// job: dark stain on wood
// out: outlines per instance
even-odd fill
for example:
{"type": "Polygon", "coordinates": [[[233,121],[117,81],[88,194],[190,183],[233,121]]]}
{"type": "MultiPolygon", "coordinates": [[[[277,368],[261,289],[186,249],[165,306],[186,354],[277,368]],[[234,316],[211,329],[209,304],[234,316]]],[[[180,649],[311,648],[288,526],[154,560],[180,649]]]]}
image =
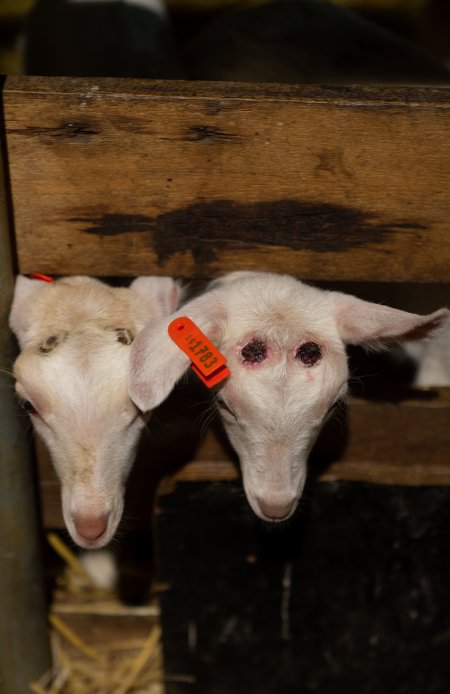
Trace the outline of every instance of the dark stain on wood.
{"type": "Polygon", "coordinates": [[[393,221],[389,223],[378,221],[376,213],[329,203],[316,203],[293,200],[285,200],[244,204],[228,200],[200,201],[183,208],[164,213],[154,218],[141,215],[113,214],[73,218],[68,221],[85,224],[83,231],[90,234],[111,235],[132,232],[152,232],[153,245],[161,263],[175,252],[191,251],[198,265],[216,259],[221,250],[243,250],[252,247],[284,247],[297,251],[307,250],[321,253],[346,251],[389,242],[394,234],[405,233],[412,236],[427,229],[423,225],[408,221],[393,221]]]}
{"type": "Polygon", "coordinates": [[[10,133],[20,134],[29,137],[38,137],[43,138],[47,143],[53,140],[60,141],[64,139],[71,140],[76,140],[80,139],[84,140],[100,134],[100,130],[91,124],[85,123],[78,121],[62,122],[59,127],[51,127],[29,126],[24,128],[14,129],[10,129],[10,133]]]}
{"type": "Polygon", "coordinates": [[[154,218],[141,215],[107,213],[97,216],[84,216],[69,218],[68,222],[81,223],[86,226],[82,229],[85,233],[94,234],[102,236],[112,236],[132,232],[150,232],[154,231],[154,218]]]}
{"type": "Polygon", "coordinates": [[[339,150],[325,150],[317,154],[320,163],[315,166],[315,175],[319,176],[322,172],[329,173],[334,176],[341,175],[341,176],[350,180],[352,179],[352,174],[350,170],[345,167],[344,160],[344,153],[339,150]]]}
{"type": "Polygon", "coordinates": [[[58,135],[62,137],[69,137],[73,138],[81,136],[85,136],[98,135],[100,131],[82,123],[76,122],[65,123],[58,131],[58,135]]]}
{"type": "Polygon", "coordinates": [[[184,136],[177,137],[161,138],[164,140],[194,142],[217,142],[238,143],[243,139],[238,135],[231,133],[225,132],[214,126],[208,125],[197,125],[189,127],[187,132],[184,136]]]}

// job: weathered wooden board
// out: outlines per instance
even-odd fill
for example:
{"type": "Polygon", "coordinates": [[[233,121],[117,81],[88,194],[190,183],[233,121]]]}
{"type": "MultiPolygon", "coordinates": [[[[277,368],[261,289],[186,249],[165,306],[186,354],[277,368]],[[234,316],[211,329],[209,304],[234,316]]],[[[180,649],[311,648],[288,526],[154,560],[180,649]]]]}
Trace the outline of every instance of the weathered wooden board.
{"type": "MultiPolygon", "coordinates": [[[[428,485],[450,485],[450,388],[426,392],[417,391],[417,396],[402,402],[373,402],[350,398],[347,420],[344,415],[331,422],[315,449],[310,464],[310,474],[323,481],[344,480],[413,486],[428,485]]],[[[163,494],[171,492],[178,481],[232,481],[239,478],[239,471],[229,447],[210,429],[187,464],[164,478],[158,490],[163,494]]],[[[44,526],[49,527],[63,527],[61,512],[59,485],[44,447],[39,443],[38,454],[44,526]]],[[[165,471],[151,450],[146,452],[148,459],[143,466],[151,477],[152,466],[155,478],[165,471]]],[[[157,485],[144,481],[144,500],[138,503],[145,506],[145,489],[147,489],[147,505],[149,520],[152,503],[152,491],[157,485]]],[[[190,447],[183,432],[178,442],[178,460],[182,459],[186,449],[190,447]]],[[[174,459],[177,460],[176,445],[174,459]]]]}
{"type": "Polygon", "coordinates": [[[100,275],[171,274],[182,277],[212,277],[224,271],[253,268],[289,272],[301,277],[319,279],[439,282],[450,278],[450,88],[380,88],[161,82],[124,80],[11,77],[5,81],[3,100],[19,270],[24,273],[39,271],[52,274],[85,273],[100,275]]]}

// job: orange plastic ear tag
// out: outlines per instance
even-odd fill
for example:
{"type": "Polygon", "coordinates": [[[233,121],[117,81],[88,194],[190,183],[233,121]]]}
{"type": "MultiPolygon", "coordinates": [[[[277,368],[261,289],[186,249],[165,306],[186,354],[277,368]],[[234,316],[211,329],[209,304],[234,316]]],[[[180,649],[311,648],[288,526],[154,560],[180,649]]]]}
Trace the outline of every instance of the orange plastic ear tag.
{"type": "Polygon", "coordinates": [[[230,375],[230,371],[226,366],[226,359],[192,320],[187,317],[178,317],[168,325],[168,334],[177,345],[192,361],[192,368],[197,375],[207,387],[211,388],[219,383],[230,375]]]}

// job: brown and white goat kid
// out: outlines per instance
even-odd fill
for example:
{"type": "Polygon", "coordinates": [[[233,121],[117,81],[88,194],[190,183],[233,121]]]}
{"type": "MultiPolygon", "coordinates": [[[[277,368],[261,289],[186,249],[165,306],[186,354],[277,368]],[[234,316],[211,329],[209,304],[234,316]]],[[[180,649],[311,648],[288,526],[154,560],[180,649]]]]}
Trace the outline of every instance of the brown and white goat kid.
{"type": "Polygon", "coordinates": [[[81,276],[61,279],[51,283],[19,276],[16,281],[14,297],[10,315],[10,326],[19,341],[21,352],[14,365],[17,392],[24,410],[30,414],[34,427],[47,445],[62,486],[62,503],[64,519],[69,532],[75,542],[84,548],[98,548],[109,542],[115,532],[123,511],[124,484],[132,463],[135,448],[145,421],[140,412],[130,399],[127,386],[129,356],[132,340],[150,321],[160,319],[176,308],[181,290],[171,278],[139,277],[127,288],[113,288],[95,279],[81,276]]]}
{"type": "MultiPolygon", "coordinates": [[[[321,427],[334,405],[346,394],[348,373],[345,344],[361,344],[375,347],[392,342],[420,339],[438,332],[448,323],[450,312],[446,309],[422,316],[363,301],[353,296],[314,288],[291,277],[267,273],[236,272],[228,275],[211,285],[210,291],[187,303],[176,315],[186,315],[198,325],[227,357],[231,375],[221,388],[216,400],[228,436],[240,459],[246,496],[254,512],[263,520],[278,521],[286,519],[294,512],[304,487],[308,455],[321,427]]],[[[174,315],[144,329],[131,347],[129,384],[131,398],[143,412],[153,408],[164,400],[189,365],[189,360],[167,335],[167,327],[174,315]]]]}

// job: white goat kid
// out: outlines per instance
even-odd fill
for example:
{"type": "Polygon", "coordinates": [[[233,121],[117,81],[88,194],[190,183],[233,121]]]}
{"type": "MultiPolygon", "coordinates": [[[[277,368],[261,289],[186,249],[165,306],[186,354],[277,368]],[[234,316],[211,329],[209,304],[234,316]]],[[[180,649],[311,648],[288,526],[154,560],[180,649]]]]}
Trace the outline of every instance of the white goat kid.
{"type": "MultiPolygon", "coordinates": [[[[245,492],[253,511],[264,520],[279,521],[288,518],[295,510],[305,483],[307,457],[323,423],[336,402],[346,394],[348,374],[345,344],[361,344],[376,347],[389,342],[420,339],[438,332],[448,321],[450,312],[445,308],[426,316],[420,316],[360,300],[352,296],[311,287],[291,277],[265,273],[236,272],[211,285],[210,291],[186,304],[176,315],[186,315],[199,326],[227,357],[231,375],[217,395],[217,404],[230,440],[240,458],[245,492]]],[[[131,348],[129,385],[132,399],[142,411],[149,410],[163,401],[189,365],[189,360],[169,338],[166,328],[175,315],[143,329],[131,348]]]]}
{"type": "Polygon", "coordinates": [[[86,277],[63,278],[51,284],[18,276],[10,316],[10,326],[17,337],[22,351],[14,365],[17,392],[25,411],[29,412],[34,426],[47,445],[62,486],[62,504],[65,523],[74,541],[84,548],[103,547],[112,537],[122,516],[124,484],[132,463],[135,448],[145,420],[128,395],[127,383],[130,346],[135,336],[152,320],[157,320],[175,310],[181,290],[171,278],[142,277],[135,280],[129,288],[112,288],[97,280],[86,277]]]}

